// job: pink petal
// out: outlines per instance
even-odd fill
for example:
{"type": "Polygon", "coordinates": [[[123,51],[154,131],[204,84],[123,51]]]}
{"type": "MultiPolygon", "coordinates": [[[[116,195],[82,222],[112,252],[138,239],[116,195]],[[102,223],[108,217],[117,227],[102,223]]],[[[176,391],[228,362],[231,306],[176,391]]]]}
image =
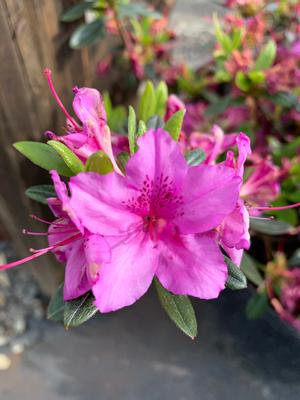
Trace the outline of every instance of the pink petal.
{"type": "Polygon", "coordinates": [[[153,181],[160,178],[161,174],[164,177],[169,177],[174,183],[175,187],[180,188],[187,171],[187,164],[181,153],[178,143],[171,139],[170,134],[162,129],[158,129],[156,130],[150,130],[145,134],[139,138],[138,143],[139,149],[135,155],[128,161],[126,168],[126,175],[129,183],[138,189],[142,187],[146,175],[153,181]]]}
{"type": "Polygon", "coordinates": [[[235,206],[239,196],[239,186],[241,179],[237,177],[234,170],[223,165],[219,165],[210,166],[202,164],[202,165],[195,167],[189,169],[185,182],[183,191],[184,197],[183,215],[176,218],[175,222],[183,234],[200,233],[208,231],[217,227],[228,214],[231,213],[235,206]]]}
{"type": "Polygon", "coordinates": [[[86,273],[86,262],[84,250],[84,241],[85,240],[81,239],[69,245],[67,261],[65,273],[64,290],[64,300],[68,301],[79,297],[91,289],[91,285],[87,278],[86,273]]]}
{"type": "Polygon", "coordinates": [[[98,274],[99,270],[104,262],[111,262],[111,250],[107,242],[103,237],[99,235],[95,235],[91,234],[86,237],[84,241],[84,250],[86,261],[86,272],[88,280],[92,283],[95,283],[98,278],[98,274]]]}
{"type": "Polygon", "coordinates": [[[224,258],[218,246],[214,235],[188,235],[186,236],[179,236],[160,243],[159,248],[160,253],[159,264],[156,274],[163,286],[172,293],[179,295],[189,295],[204,299],[210,299],[217,298],[221,290],[225,289],[225,285],[227,278],[227,267],[224,261],[224,258]]]}
{"type": "Polygon", "coordinates": [[[128,238],[119,238],[119,242],[114,244],[112,252],[112,258],[110,263],[105,263],[100,270],[98,282],[93,286],[93,292],[96,299],[95,303],[97,307],[102,313],[114,311],[123,307],[131,305],[142,296],[143,296],[150,286],[156,270],[158,258],[157,250],[153,248],[153,244],[142,231],[137,233],[128,238]]]}
{"type": "Polygon", "coordinates": [[[125,178],[120,176],[114,172],[106,175],[100,175],[97,173],[90,172],[88,173],[81,173],[76,176],[71,178],[69,185],[72,194],[70,202],[71,207],[76,213],[85,227],[91,232],[106,235],[116,235],[125,234],[133,226],[141,222],[141,218],[127,209],[126,200],[136,195],[136,191],[127,187],[125,178]]]}

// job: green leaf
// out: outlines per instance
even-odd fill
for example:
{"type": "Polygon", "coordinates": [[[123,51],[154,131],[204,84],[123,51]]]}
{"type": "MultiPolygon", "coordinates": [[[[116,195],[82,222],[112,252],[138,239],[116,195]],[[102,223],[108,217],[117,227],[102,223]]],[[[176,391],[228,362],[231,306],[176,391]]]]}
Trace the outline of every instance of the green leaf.
{"type": "Polygon", "coordinates": [[[120,4],[119,11],[119,16],[121,19],[126,18],[146,17],[150,17],[154,19],[158,19],[161,18],[161,14],[159,12],[151,10],[148,6],[147,8],[144,4],[120,4]]]}
{"type": "Polygon", "coordinates": [[[256,285],[259,286],[263,283],[263,278],[260,273],[257,264],[253,258],[248,254],[244,251],[243,256],[241,263],[241,270],[245,275],[247,279],[256,285]]]}
{"type": "Polygon", "coordinates": [[[62,15],[61,20],[61,21],[66,22],[71,22],[76,20],[84,16],[85,11],[92,8],[94,4],[94,1],[90,1],[92,2],[86,2],[74,5],[74,6],[69,9],[62,15]]]}
{"type": "Polygon", "coordinates": [[[246,306],[246,315],[248,319],[255,319],[260,317],[267,311],[269,306],[269,302],[268,297],[265,291],[261,293],[257,292],[253,297],[251,297],[246,306]]]}
{"type": "Polygon", "coordinates": [[[102,175],[108,174],[109,173],[113,171],[113,166],[110,159],[109,158],[104,151],[100,150],[89,157],[86,163],[85,170],[87,172],[96,172],[102,175]]]}
{"type": "Polygon", "coordinates": [[[215,30],[215,34],[218,42],[226,54],[230,54],[233,48],[233,44],[231,39],[227,34],[226,35],[222,29],[221,25],[218,18],[216,14],[214,14],[213,17],[213,21],[215,30]]]}
{"type": "Polygon", "coordinates": [[[243,289],[247,287],[247,281],[246,277],[239,267],[237,267],[229,258],[225,256],[225,261],[227,265],[228,269],[228,278],[226,283],[226,287],[233,290],[238,290],[243,289]]]}
{"type": "Polygon", "coordinates": [[[231,105],[232,105],[233,99],[230,95],[228,96],[218,98],[220,97],[218,97],[206,110],[205,114],[208,116],[216,116],[225,112],[227,108],[231,105]]]}
{"type": "Polygon", "coordinates": [[[130,156],[127,152],[122,152],[117,155],[118,164],[119,165],[121,170],[125,173],[125,170],[128,160],[129,162],[130,156]]]}
{"type": "Polygon", "coordinates": [[[79,26],[73,33],[70,39],[69,46],[74,49],[78,49],[83,47],[87,47],[92,45],[104,38],[106,33],[105,28],[103,21],[103,18],[98,18],[90,23],[79,26]]]}
{"type": "Polygon", "coordinates": [[[91,293],[89,292],[77,299],[70,301],[65,302],[64,317],[64,324],[67,329],[71,327],[75,327],[80,325],[88,320],[93,316],[94,316],[97,311],[96,307],[93,303],[94,299],[91,293]]]}
{"type": "Polygon", "coordinates": [[[111,100],[109,93],[105,92],[103,96],[103,99],[105,110],[107,116],[108,124],[110,120],[113,108],[111,100]]]}
{"type": "Polygon", "coordinates": [[[135,153],[137,148],[136,145],[136,116],[135,111],[132,106],[129,106],[128,126],[128,137],[129,143],[130,153],[133,154],[135,153]]]}
{"type": "Polygon", "coordinates": [[[81,161],[67,146],[60,142],[53,140],[51,140],[46,143],[49,145],[57,151],[57,152],[63,159],[66,164],[73,172],[76,176],[79,173],[84,171],[84,167],[82,162],[81,161]]]}
{"type": "Polygon", "coordinates": [[[264,82],[265,80],[265,73],[263,71],[259,71],[253,70],[248,72],[248,76],[251,81],[254,85],[258,85],[264,82]]]}
{"type": "Polygon", "coordinates": [[[108,121],[108,124],[112,132],[118,132],[123,131],[123,130],[126,125],[127,114],[126,109],[124,106],[120,105],[118,106],[117,106],[112,109],[110,117],[108,121]]]}
{"type": "Polygon", "coordinates": [[[54,185],[35,185],[37,186],[28,187],[30,188],[26,189],[25,194],[31,199],[43,204],[48,204],[47,201],[48,198],[55,198],[58,196],[57,195],[53,186],[54,185]]]}
{"type": "Polygon", "coordinates": [[[139,118],[144,121],[147,122],[150,117],[154,115],[156,107],[156,96],[153,84],[149,81],[147,81],[145,88],[140,100],[139,107],[139,118]]]}
{"type": "Polygon", "coordinates": [[[139,122],[137,134],[138,137],[142,136],[146,131],[147,129],[146,125],[143,120],[140,120],[139,122]]]}
{"type": "Polygon", "coordinates": [[[181,109],[172,115],[169,120],[165,123],[164,129],[169,132],[172,138],[176,141],[180,140],[179,139],[180,134],[184,117],[186,111],[185,109],[181,109]]]}
{"type": "Polygon", "coordinates": [[[250,228],[259,233],[260,233],[273,236],[274,235],[282,235],[289,234],[293,231],[293,227],[285,222],[280,220],[272,220],[264,219],[250,218],[250,228]]]}
{"type": "Polygon", "coordinates": [[[62,283],[58,288],[55,293],[51,299],[47,309],[47,318],[54,321],[59,322],[63,322],[64,320],[64,313],[65,303],[63,297],[63,290],[64,284],[62,283]]]}
{"type": "Polygon", "coordinates": [[[189,166],[196,166],[200,164],[204,161],[205,161],[206,155],[206,153],[201,149],[194,149],[196,150],[192,150],[186,153],[185,158],[189,166]]]}
{"type": "Polygon", "coordinates": [[[21,142],[14,143],[13,146],[33,163],[38,166],[49,171],[50,170],[55,170],[61,175],[69,177],[74,175],[70,168],[66,165],[64,161],[61,157],[52,147],[48,145],[43,143],[39,143],[31,141],[19,141],[21,142]]]}
{"type": "Polygon", "coordinates": [[[270,100],[274,102],[276,104],[286,108],[296,108],[297,111],[300,112],[300,102],[297,96],[290,92],[278,92],[269,96],[270,100]]]}
{"type": "Polygon", "coordinates": [[[260,53],[256,61],[255,65],[255,69],[258,70],[264,70],[269,68],[272,66],[276,56],[276,51],[277,49],[275,41],[271,39],[263,48],[260,53]]]}
{"type": "Polygon", "coordinates": [[[159,115],[162,119],[164,117],[166,110],[166,105],[168,97],[168,88],[165,82],[163,81],[161,81],[156,88],[155,95],[156,93],[156,104],[155,115],[159,115]]]}
{"type": "Polygon", "coordinates": [[[197,336],[197,322],[194,310],[190,300],[187,296],[177,296],[173,295],[166,290],[160,283],[156,278],[154,281],[160,302],[162,306],[168,315],[171,319],[177,326],[180,329],[188,336],[193,339],[197,336]]]}
{"type": "Polygon", "coordinates": [[[147,125],[147,130],[152,129],[154,129],[163,128],[164,124],[164,123],[161,117],[157,115],[154,115],[148,120],[147,125]]]}
{"type": "Polygon", "coordinates": [[[245,92],[247,92],[250,90],[251,86],[251,82],[249,78],[241,71],[238,71],[235,78],[235,83],[237,87],[241,90],[245,92]]]}

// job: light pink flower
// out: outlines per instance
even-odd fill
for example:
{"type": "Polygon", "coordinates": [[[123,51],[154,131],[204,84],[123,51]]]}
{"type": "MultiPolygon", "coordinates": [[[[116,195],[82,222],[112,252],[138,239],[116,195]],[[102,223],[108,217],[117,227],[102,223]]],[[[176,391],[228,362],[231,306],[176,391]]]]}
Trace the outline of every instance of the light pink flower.
{"type": "Polygon", "coordinates": [[[165,288],[175,294],[193,296],[206,299],[216,298],[225,286],[227,271],[223,256],[217,244],[217,236],[215,230],[234,209],[238,200],[241,178],[231,166],[221,165],[201,165],[189,168],[181,153],[179,145],[171,139],[169,134],[161,129],[149,131],[137,141],[139,150],[129,161],[126,167],[126,175],[122,177],[114,172],[103,176],[95,173],[82,173],[70,179],[71,198],[70,203],[85,229],[97,235],[103,235],[112,250],[111,262],[101,262],[98,281],[92,286],[97,306],[101,312],[109,312],[132,304],[146,292],[156,275],[165,288]]]}

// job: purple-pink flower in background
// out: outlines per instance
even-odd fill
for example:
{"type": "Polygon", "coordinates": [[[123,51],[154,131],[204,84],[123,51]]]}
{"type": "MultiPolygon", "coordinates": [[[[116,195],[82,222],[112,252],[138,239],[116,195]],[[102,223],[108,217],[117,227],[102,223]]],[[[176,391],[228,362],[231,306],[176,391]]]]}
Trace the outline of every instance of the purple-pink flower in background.
{"type": "Polygon", "coordinates": [[[102,262],[98,270],[98,279],[92,288],[98,309],[102,312],[109,312],[132,304],[146,292],[155,275],[167,290],[179,295],[190,295],[205,299],[216,298],[224,287],[227,277],[227,269],[222,252],[219,247],[216,229],[235,208],[238,201],[241,178],[232,167],[221,164],[212,166],[204,164],[189,168],[181,153],[179,144],[173,141],[167,132],[159,129],[149,131],[137,141],[139,149],[128,162],[125,176],[121,176],[113,172],[106,175],[100,175],[96,173],[81,173],[70,180],[71,199],[70,204],[85,229],[94,234],[103,236],[111,249],[111,260],[102,262]]]}

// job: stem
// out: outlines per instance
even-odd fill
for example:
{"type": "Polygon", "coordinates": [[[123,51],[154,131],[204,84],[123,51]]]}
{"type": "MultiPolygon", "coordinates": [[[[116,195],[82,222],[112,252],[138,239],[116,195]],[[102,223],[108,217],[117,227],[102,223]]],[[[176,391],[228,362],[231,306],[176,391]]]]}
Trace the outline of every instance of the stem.
{"type": "Polygon", "coordinates": [[[129,55],[133,52],[133,45],[131,41],[130,37],[128,33],[124,27],[120,19],[119,18],[118,12],[114,0],[108,0],[108,3],[113,13],[114,18],[119,34],[120,38],[121,38],[127,51],[129,55]]]}

